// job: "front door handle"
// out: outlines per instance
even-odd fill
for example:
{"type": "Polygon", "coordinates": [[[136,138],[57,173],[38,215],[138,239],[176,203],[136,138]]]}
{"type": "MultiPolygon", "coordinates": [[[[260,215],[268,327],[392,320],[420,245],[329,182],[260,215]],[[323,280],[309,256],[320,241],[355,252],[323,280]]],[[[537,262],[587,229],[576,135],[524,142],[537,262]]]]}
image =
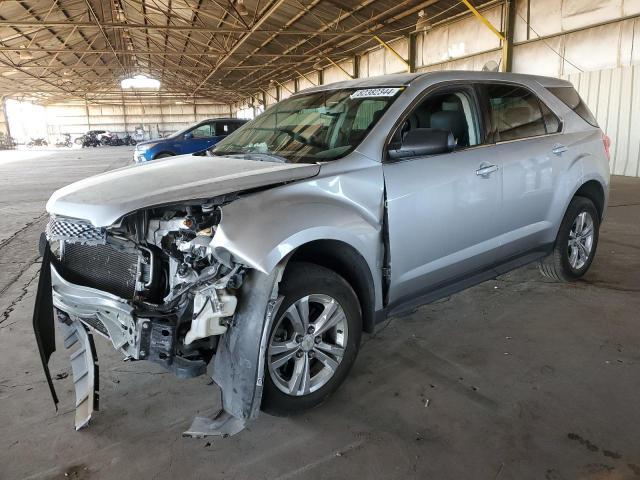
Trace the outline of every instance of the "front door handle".
{"type": "Polygon", "coordinates": [[[488,178],[490,174],[497,171],[498,170],[498,166],[497,165],[489,164],[482,164],[476,171],[476,175],[480,176],[484,178],[488,178]]]}
{"type": "Polygon", "coordinates": [[[564,145],[560,144],[555,144],[552,149],[552,153],[559,155],[568,150],[568,147],[564,145]]]}

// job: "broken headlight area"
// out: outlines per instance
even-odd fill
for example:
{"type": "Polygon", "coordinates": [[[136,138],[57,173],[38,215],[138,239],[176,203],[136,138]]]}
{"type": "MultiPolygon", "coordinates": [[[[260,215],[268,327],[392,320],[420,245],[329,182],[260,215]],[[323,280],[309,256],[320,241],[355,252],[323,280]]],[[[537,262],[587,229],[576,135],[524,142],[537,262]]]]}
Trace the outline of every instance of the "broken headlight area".
{"type": "Polygon", "coordinates": [[[54,262],[52,268],[53,305],[63,317],[79,322],[107,339],[130,360],[148,360],[158,363],[182,377],[202,375],[216,350],[219,336],[227,331],[238,302],[236,294],[243,282],[245,267],[234,262],[231,257],[214,251],[211,244],[221,217],[223,200],[144,210],[132,213],[109,228],[97,228],[80,220],[52,217],[46,232],[54,262]]]}

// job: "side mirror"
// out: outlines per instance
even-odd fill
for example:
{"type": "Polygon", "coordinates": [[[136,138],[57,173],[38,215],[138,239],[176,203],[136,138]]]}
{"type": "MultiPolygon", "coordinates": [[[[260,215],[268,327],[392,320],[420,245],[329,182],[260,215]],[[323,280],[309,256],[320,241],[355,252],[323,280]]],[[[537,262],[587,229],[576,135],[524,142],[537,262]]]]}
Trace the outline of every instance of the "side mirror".
{"type": "Polygon", "coordinates": [[[193,134],[192,132],[188,132],[184,134],[184,138],[185,140],[189,140],[193,138],[193,134]]]}
{"type": "Polygon", "coordinates": [[[388,155],[390,159],[399,159],[417,156],[435,155],[453,151],[456,145],[456,141],[451,132],[447,130],[428,128],[419,128],[408,131],[405,135],[400,145],[391,145],[388,151],[388,155]]]}

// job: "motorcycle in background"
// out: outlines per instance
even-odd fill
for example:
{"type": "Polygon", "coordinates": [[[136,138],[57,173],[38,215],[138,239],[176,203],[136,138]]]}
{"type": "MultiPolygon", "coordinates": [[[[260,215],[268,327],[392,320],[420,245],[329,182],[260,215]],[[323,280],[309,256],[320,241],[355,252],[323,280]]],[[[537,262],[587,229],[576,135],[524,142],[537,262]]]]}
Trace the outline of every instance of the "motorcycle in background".
{"type": "Polygon", "coordinates": [[[61,136],[58,140],[55,145],[57,147],[64,147],[71,148],[72,146],[71,138],[71,134],[67,133],[63,133],[65,134],[61,134],[61,136]]]}
{"type": "Polygon", "coordinates": [[[88,132],[88,133],[76,139],[74,143],[81,145],[83,148],[88,147],[96,147],[102,145],[96,134],[92,132],[88,132]]]}
{"type": "Polygon", "coordinates": [[[123,138],[124,145],[136,146],[137,142],[133,137],[128,134],[126,134],[123,138]]]}
{"type": "Polygon", "coordinates": [[[48,142],[43,138],[33,138],[25,145],[30,148],[36,146],[48,146],[48,142]]]}

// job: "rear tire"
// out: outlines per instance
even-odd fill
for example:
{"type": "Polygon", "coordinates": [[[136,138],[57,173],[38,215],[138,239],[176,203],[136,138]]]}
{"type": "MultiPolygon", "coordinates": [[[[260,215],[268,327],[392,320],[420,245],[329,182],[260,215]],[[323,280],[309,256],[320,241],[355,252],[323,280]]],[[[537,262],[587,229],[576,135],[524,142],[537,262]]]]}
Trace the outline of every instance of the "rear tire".
{"type": "Polygon", "coordinates": [[[592,201],[585,197],[575,196],[570,202],[560,227],[552,253],[540,261],[540,270],[543,276],[558,282],[568,282],[573,281],[583,276],[589,268],[595,255],[599,234],[600,216],[592,201]]]}
{"type": "Polygon", "coordinates": [[[358,353],[362,328],[362,318],[359,301],[351,286],[339,275],[332,270],[310,263],[295,262],[290,264],[280,285],[280,293],[285,297],[275,316],[269,335],[265,363],[264,388],[261,408],[267,413],[278,416],[288,416],[318,406],[339,387],[346,377],[358,353]]]}

